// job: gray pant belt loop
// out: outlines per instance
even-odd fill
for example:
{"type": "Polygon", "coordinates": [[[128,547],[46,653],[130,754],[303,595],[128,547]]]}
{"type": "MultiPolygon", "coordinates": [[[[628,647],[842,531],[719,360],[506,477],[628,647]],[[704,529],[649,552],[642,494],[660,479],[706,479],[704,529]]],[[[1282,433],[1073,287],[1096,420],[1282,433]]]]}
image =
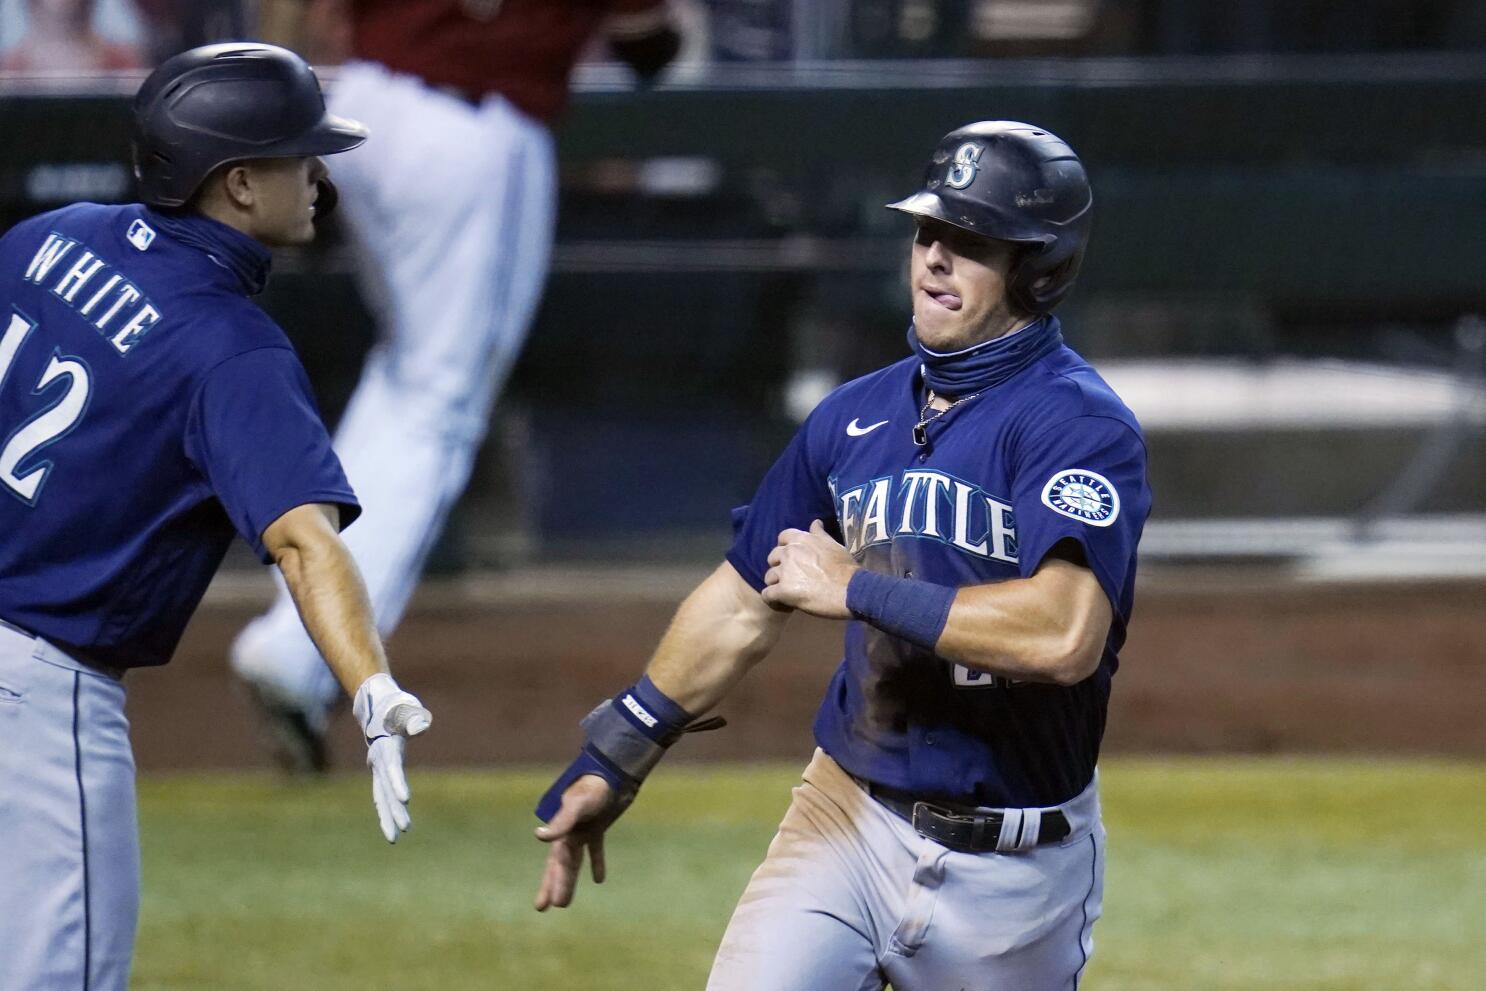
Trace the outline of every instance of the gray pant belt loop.
{"type": "Polygon", "coordinates": [[[66,668],[89,674],[99,674],[116,681],[122,681],[126,668],[90,662],[79,658],[56,646],[46,639],[0,617],[0,629],[4,629],[26,638],[36,641],[35,656],[39,659],[66,668]]]}

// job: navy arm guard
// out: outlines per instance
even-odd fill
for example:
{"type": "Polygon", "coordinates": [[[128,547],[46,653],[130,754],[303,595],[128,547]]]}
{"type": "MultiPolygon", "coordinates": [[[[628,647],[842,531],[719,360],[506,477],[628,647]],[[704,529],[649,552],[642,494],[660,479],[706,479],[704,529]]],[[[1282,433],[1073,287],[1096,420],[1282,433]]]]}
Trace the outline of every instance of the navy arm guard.
{"type": "Polygon", "coordinates": [[[592,773],[606,780],[616,796],[604,823],[612,822],[632,803],[640,785],[668,749],[683,733],[719,729],[726,721],[717,716],[694,723],[693,717],[658,689],[646,675],[633,686],[595,708],[581,723],[586,741],[578,756],[562,773],[541,798],[535,810],[537,817],[548,823],[559,809],[564,791],[581,776],[592,773]]]}

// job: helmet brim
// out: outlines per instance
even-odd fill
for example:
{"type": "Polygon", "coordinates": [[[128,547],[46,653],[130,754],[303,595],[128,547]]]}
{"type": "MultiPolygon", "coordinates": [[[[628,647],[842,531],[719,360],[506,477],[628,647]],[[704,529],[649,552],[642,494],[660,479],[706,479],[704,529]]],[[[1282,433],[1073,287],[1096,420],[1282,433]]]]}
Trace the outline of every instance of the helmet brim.
{"type": "Polygon", "coordinates": [[[985,222],[985,218],[955,208],[936,192],[921,190],[901,200],[886,204],[885,208],[913,215],[931,218],[985,239],[1021,244],[1048,245],[1053,239],[1045,235],[1016,236],[1007,234],[1004,229],[990,230],[993,224],[985,222]]]}
{"type": "Polygon", "coordinates": [[[211,173],[227,165],[239,162],[267,159],[301,158],[339,154],[361,146],[369,136],[368,128],[360,122],[326,113],[318,123],[309,130],[292,138],[268,145],[252,153],[233,155],[211,163],[203,169],[202,178],[183,195],[170,195],[159,193],[146,196],[146,201],[152,205],[172,208],[182,206],[191,200],[211,173]]]}
{"type": "Polygon", "coordinates": [[[360,122],[327,113],[316,126],[293,140],[282,154],[286,156],[309,155],[331,155],[349,151],[363,144],[369,136],[368,128],[360,122]]]}

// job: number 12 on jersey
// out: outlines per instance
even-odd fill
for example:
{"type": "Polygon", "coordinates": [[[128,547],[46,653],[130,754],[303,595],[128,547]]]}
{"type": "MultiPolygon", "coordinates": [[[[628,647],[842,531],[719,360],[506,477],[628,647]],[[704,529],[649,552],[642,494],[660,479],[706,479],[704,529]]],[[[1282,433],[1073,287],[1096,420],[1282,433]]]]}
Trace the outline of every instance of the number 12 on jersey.
{"type": "MultiPolygon", "coordinates": [[[[53,465],[51,461],[40,461],[21,472],[21,465],[33,454],[64,436],[78,423],[88,404],[91,382],[89,368],[80,358],[65,356],[56,349],[30,395],[39,397],[62,379],[67,379],[65,391],[15,427],[0,422],[0,433],[9,430],[0,452],[0,483],[29,505],[35,505],[39,493],[53,465]]],[[[7,387],[11,369],[19,351],[37,325],[14,311],[0,341],[0,393],[7,387]]]]}

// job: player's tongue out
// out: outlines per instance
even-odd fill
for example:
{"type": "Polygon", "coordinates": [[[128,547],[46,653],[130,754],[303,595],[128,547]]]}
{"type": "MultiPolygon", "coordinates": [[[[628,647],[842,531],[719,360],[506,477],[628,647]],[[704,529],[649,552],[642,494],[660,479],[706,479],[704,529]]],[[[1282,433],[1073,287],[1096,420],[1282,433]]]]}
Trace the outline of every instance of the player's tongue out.
{"type": "Polygon", "coordinates": [[[940,305],[950,310],[958,311],[962,305],[962,300],[958,295],[948,292],[933,290],[926,290],[931,297],[940,305]]]}

